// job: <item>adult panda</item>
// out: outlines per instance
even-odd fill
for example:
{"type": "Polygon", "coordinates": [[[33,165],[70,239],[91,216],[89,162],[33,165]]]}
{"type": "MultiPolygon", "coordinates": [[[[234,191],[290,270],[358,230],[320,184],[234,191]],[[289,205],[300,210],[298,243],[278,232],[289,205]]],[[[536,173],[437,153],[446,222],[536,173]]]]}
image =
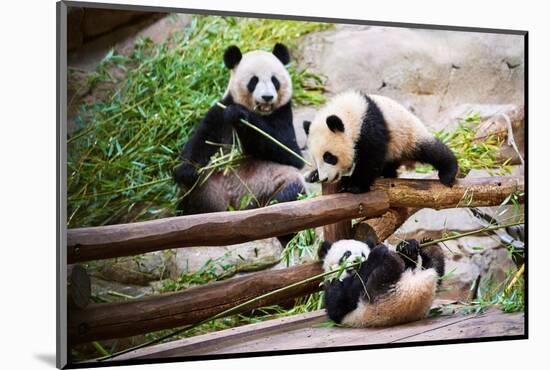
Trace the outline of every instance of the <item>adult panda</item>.
{"type": "Polygon", "coordinates": [[[397,247],[395,253],[382,244],[366,243],[354,240],[342,240],[332,243],[324,242],[320,247],[318,254],[323,263],[323,269],[327,272],[336,268],[344,261],[354,262],[358,258],[364,259],[359,267],[346,269],[339,278],[326,279],[324,285],[326,309],[330,319],[338,323],[354,327],[387,326],[418,320],[426,317],[434,300],[436,289],[445,270],[444,256],[440,246],[434,245],[420,248],[416,240],[411,239],[401,242],[397,247]],[[421,259],[421,266],[416,267],[419,255],[421,259]]]}
{"type": "Polygon", "coordinates": [[[182,150],[180,157],[182,163],[175,170],[174,177],[184,193],[188,192],[178,206],[180,214],[192,214],[209,212],[224,211],[231,207],[238,209],[244,196],[252,193],[253,197],[247,207],[252,208],[267,205],[270,201],[282,202],[296,200],[300,193],[305,193],[303,178],[299,170],[304,164],[272,142],[240,122],[241,117],[266,132],[297,153],[301,154],[295,135],[291,105],[292,89],[291,79],[285,66],[289,61],[289,52],[285,45],[277,43],[271,52],[258,50],[248,52],[243,55],[237,46],[230,46],[225,50],[223,58],[224,64],[230,71],[230,77],[226,92],[221,102],[228,108],[223,109],[217,105],[213,105],[202,120],[182,150]],[[206,165],[214,153],[222,147],[229,147],[233,144],[235,130],[243,150],[247,158],[241,161],[235,171],[224,174],[216,171],[200,186],[195,186],[199,177],[199,169],[206,165]]]}
{"type": "Polygon", "coordinates": [[[433,165],[438,171],[440,182],[451,187],[459,170],[456,158],[449,148],[431,135],[420,119],[392,99],[376,95],[367,95],[354,91],[348,91],[338,95],[317,113],[313,121],[304,121],[303,125],[307,135],[307,144],[317,168],[306,176],[306,181],[334,182],[341,179],[342,190],[356,193],[368,191],[375,179],[381,176],[388,177],[397,177],[397,169],[402,164],[416,161],[433,165]]]}

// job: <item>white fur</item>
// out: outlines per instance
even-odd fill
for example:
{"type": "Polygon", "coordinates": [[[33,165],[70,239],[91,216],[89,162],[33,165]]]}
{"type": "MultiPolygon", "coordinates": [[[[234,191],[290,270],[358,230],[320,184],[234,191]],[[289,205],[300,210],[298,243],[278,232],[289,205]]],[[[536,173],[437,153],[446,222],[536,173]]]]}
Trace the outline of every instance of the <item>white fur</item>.
{"type": "Polygon", "coordinates": [[[319,178],[321,182],[333,182],[338,180],[343,176],[351,174],[353,170],[355,156],[354,147],[355,143],[359,138],[362,123],[367,110],[367,103],[362,95],[354,91],[349,91],[336,96],[327,103],[316,115],[310,126],[307,143],[308,147],[317,167],[319,178]],[[326,118],[331,115],[336,115],[343,121],[345,128],[344,133],[339,132],[335,133],[330,130],[326,123],[326,118]],[[323,159],[323,155],[327,150],[338,157],[338,162],[334,165],[327,164],[323,159]]]}
{"type": "MultiPolygon", "coordinates": [[[[368,109],[368,104],[362,93],[355,91],[347,91],[332,98],[316,115],[309,128],[308,147],[317,168],[321,182],[333,182],[338,180],[343,176],[348,176],[353,172],[355,161],[355,144],[359,138],[363,121],[368,109]],[[331,115],[337,115],[342,121],[345,128],[344,132],[331,132],[326,123],[326,118],[331,115]],[[323,155],[327,151],[338,157],[338,161],[334,166],[323,161],[323,155]]],[[[368,95],[378,107],[384,117],[390,136],[387,153],[386,160],[400,160],[403,156],[412,152],[420,143],[434,139],[420,120],[404,107],[392,99],[378,95],[368,95]]]]}
{"type": "Polygon", "coordinates": [[[275,109],[287,103],[292,98],[292,83],[288,72],[279,59],[272,53],[259,50],[245,53],[239,63],[231,70],[231,74],[226,94],[230,93],[236,102],[246,107],[250,110],[255,110],[259,113],[264,114],[269,114],[275,109]],[[248,91],[247,85],[252,77],[257,76],[259,80],[252,94],[248,91]],[[262,95],[271,95],[274,97],[270,104],[259,104],[263,102],[262,95]],[[277,91],[271,80],[274,75],[280,83],[280,89],[277,91]],[[270,110],[256,110],[260,106],[270,110]]]}
{"type": "Polygon", "coordinates": [[[414,270],[409,269],[404,272],[395,287],[384,296],[379,298],[373,303],[369,303],[362,299],[360,300],[356,309],[345,316],[342,321],[343,324],[355,327],[378,326],[396,325],[402,323],[414,321],[424,318],[428,314],[434,299],[438,280],[436,271],[432,269],[423,270],[419,268],[414,270]]]}
{"type": "MultiPolygon", "coordinates": [[[[356,258],[364,256],[365,260],[367,258],[370,252],[368,245],[362,242],[350,239],[344,239],[333,243],[323,261],[323,267],[324,271],[327,271],[338,268],[340,264],[340,259],[346,251],[350,251],[351,253],[347,260],[351,262],[355,261],[356,258]]],[[[342,279],[350,275],[346,270],[340,277],[342,279]]]]}
{"type": "Polygon", "coordinates": [[[387,97],[378,95],[368,95],[376,103],[385,119],[390,136],[386,160],[398,160],[402,158],[403,154],[407,154],[414,150],[419,144],[427,140],[433,140],[433,136],[429,132],[421,120],[403,106],[395,101],[387,97]]]}

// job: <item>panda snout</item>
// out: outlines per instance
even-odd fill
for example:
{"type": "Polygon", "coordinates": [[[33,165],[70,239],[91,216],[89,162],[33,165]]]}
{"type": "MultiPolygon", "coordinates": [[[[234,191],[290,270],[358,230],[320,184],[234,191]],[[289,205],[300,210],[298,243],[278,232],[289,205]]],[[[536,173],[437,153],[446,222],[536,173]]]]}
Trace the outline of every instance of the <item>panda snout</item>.
{"type": "Polygon", "coordinates": [[[261,97],[264,102],[268,103],[272,101],[274,97],[273,95],[262,95],[261,97]]]}

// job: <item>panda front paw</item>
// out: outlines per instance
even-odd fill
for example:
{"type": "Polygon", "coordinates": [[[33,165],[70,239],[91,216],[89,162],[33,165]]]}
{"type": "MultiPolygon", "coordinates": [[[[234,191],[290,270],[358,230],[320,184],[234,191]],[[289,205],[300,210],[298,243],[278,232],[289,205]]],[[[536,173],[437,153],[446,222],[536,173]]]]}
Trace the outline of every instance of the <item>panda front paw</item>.
{"type": "Polygon", "coordinates": [[[315,183],[319,181],[319,179],[318,170],[316,169],[312,171],[305,175],[305,181],[309,183],[315,183]]]}
{"type": "Polygon", "coordinates": [[[248,113],[245,107],[238,104],[233,104],[228,106],[224,111],[224,121],[234,126],[242,125],[240,119],[247,119],[248,113]]]}
{"type": "Polygon", "coordinates": [[[198,175],[197,168],[191,164],[187,163],[183,163],[177,167],[174,171],[173,176],[176,183],[185,185],[189,187],[193,185],[198,179],[198,175]]]}
{"type": "Polygon", "coordinates": [[[419,251],[419,244],[417,240],[413,239],[410,239],[400,242],[396,248],[397,253],[401,256],[404,261],[406,266],[409,267],[414,268],[418,259],[419,251]]]}
{"type": "Polygon", "coordinates": [[[352,181],[350,177],[343,177],[340,182],[340,192],[347,192],[355,194],[361,193],[368,192],[368,189],[364,190],[361,186],[356,184],[352,181]]]}
{"type": "Polygon", "coordinates": [[[438,174],[440,181],[443,185],[450,187],[454,184],[456,176],[456,173],[452,172],[441,172],[441,170],[438,174]]]}

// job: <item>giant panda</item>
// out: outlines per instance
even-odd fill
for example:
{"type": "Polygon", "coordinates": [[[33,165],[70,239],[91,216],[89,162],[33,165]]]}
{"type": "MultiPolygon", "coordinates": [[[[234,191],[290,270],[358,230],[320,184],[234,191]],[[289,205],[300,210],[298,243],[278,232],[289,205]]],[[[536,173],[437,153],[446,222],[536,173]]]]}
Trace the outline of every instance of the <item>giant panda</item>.
{"type": "Polygon", "coordinates": [[[394,325],[414,321],[426,317],[434,300],[436,289],[440,283],[445,269],[444,253],[438,245],[419,247],[418,241],[411,239],[402,242],[398,245],[395,253],[382,244],[376,245],[370,241],[365,243],[354,240],[341,240],[333,243],[323,242],[318,251],[319,257],[322,261],[325,273],[339,267],[343,261],[354,262],[359,257],[364,261],[357,267],[347,268],[339,278],[326,278],[324,282],[324,298],[328,317],[337,323],[355,327],[369,327],[394,325]],[[421,259],[421,265],[417,266],[419,255],[421,259]]]}
{"type": "Polygon", "coordinates": [[[307,145],[317,168],[306,176],[306,182],[333,182],[341,180],[342,191],[348,191],[354,193],[367,192],[375,179],[381,176],[388,177],[397,177],[397,169],[402,164],[417,161],[433,165],[438,171],[440,182],[448,186],[452,186],[458,170],[457,160],[449,148],[431,135],[420,119],[392,99],[377,95],[366,95],[356,91],[347,91],[336,96],[316,114],[313,121],[304,121],[303,126],[307,136],[307,145]]]}
{"type": "Polygon", "coordinates": [[[230,73],[230,79],[221,103],[228,107],[224,109],[214,103],[185,145],[180,155],[181,163],[175,170],[174,175],[176,181],[187,195],[181,201],[178,207],[180,214],[191,214],[221,211],[240,207],[241,199],[251,192],[254,196],[247,208],[253,208],[265,205],[273,201],[280,202],[296,200],[299,194],[305,193],[303,177],[299,170],[304,164],[272,142],[240,122],[241,117],[271,135],[298,154],[301,154],[295,135],[291,105],[292,91],[291,79],[285,66],[289,61],[289,52],[285,45],[277,43],[271,52],[256,50],[242,54],[238,46],[229,46],[224,52],[223,61],[230,73]],[[200,186],[193,187],[199,177],[198,170],[207,164],[213,154],[219,150],[220,145],[232,146],[234,137],[233,130],[237,133],[244,153],[247,157],[239,163],[234,172],[227,173],[215,172],[200,186]]]}

